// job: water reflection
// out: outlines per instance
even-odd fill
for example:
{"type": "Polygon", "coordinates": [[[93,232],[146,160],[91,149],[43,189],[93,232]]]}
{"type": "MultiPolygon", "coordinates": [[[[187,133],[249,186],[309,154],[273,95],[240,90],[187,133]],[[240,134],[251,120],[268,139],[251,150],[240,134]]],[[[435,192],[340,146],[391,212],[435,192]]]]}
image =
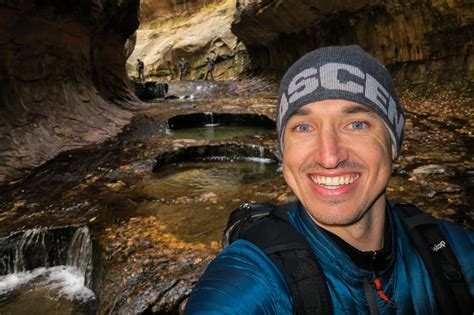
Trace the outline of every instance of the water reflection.
{"type": "Polygon", "coordinates": [[[206,161],[184,162],[162,168],[147,184],[156,195],[164,198],[186,196],[192,196],[207,192],[213,192],[219,195],[232,194],[238,194],[246,185],[253,184],[272,179],[277,175],[278,163],[269,163],[270,160],[264,159],[259,159],[263,162],[258,163],[246,160],[238,161],[206,161]]]}
{"type": "Polygon", "coordinates": [[[262,194],[261,200],[257,197],[259,188],[266,184],[271,184],[279,175],[278,164],[266,159],[255,159],[259,164],[250,160],[234,161],[207,161],[185,162],[167,166],[147,181],[143,182],[138,188],[148,201],[143,202],[136,210],[143,215],[155,215],[167,227],[167,231],[187,242],[200,242],[209,243],[220,239],[230,211],[244,201],[267,201],[269,197],[262,194]]]}

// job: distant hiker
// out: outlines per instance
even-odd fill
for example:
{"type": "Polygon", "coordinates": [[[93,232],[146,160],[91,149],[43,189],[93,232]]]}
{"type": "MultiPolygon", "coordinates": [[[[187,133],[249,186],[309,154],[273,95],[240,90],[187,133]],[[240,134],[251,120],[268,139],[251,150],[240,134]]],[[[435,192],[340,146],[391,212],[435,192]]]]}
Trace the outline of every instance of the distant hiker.
{"type": "Polygon", "coordinates": [[[179,67],[180,73],[180,78],[178,79],[182,80],[187,74],[188,70],[188,64],[184,58],[182,56],[180,59],[179,67]]]}
{"type": "Polygon", "coordinates": [[[144,62],[139,59],[137,59],[137,66],[138,80],[139,82],[143,82],[145,81],[144,70],[144,62]]]}
{"type": "Polygon", "coordinates": [[[205,78],[206,81],[208,79],[208,75],[210,75],[211,79],[214,80],[213,74],[214,66],[214,61],[211,57],[207,57],[207,72],[205,78]]]}

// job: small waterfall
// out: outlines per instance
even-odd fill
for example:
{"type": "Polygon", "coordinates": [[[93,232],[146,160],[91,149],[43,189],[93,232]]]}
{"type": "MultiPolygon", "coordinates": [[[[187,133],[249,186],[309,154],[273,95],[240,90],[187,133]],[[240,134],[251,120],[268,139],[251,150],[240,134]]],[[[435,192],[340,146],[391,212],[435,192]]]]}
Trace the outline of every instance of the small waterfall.
{"type": "Polygon", "coordinates": [[[84,285],[90,289],[92,282],[92,245],[89,230],[87,226],[84,226],[77,229],[73,236],[71,241],[68,247],[66,265],[75,267],[80,275],[84,277],[84,285]]]}
{"type": "Polygon", "coordinates": [[[164,129],[163,127],[165,133],[168,134],[172,134],[171,128],[174,127],[170,125],[169,121],[168,119],[164,125],[164,129]]]}
{"type": "Polygon", "coordinates": [[[47,233],[47,229],[43,228],[36,228],[34,229],[26,230],[21,237],[18,246],[16,247],[15,260],[13,267],[13,272],[16,273],[21,272],[39,267],[48,267],[48,261],[47,250],[45,242],[45,234],[47,233]]]}
{"type": "Polygon", "coordinates": [[[265,158],[266,156],[265,147],[260,145],[249,144],[248,147],[252,149],[252,154],[251,152],[252,157],[259,158],[265,158]]]}
{"type": "Polygon", "coordinates": [[[267,156],[269,156],[269,152],[267,150],[264,146],[258,145],[249,144],[248,147],[252,149],[251,150],[250,156],[246,158],[247,160],[259,163],[264,163],[262,164],[268,163],[272,163],[275,161],[267,156]]]}
{"type": "Polygon", "coordinates": [[[9,236],[0,239],[0,276],[5,275],[30,271],[37,268],[43,267],[48,268],[56,266],[71,266],[77,269],[78,276],[84,277],[84,285],[90,288],[92,281],[92,244],[89,230],[87,226],[81,227],[70,227],[49,229],[47,228],[39,228],[31,229],[14,233],[9,236]]]}
{"type": "Polygon", "coordinates": [[[212,112],[206,112],[204,113],[206,117],[206,122],[205,126],[208,127],[218,126],[219,124],[219,122],[217,121],[215,121],[214,113],[212,112]]]}

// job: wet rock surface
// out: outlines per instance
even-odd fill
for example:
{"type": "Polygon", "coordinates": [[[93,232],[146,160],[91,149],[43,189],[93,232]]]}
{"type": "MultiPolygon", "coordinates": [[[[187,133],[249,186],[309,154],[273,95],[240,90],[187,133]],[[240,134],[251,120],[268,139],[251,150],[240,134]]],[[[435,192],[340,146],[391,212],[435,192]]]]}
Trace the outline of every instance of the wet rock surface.
{"type": "Polygon", "coordinates": [[[189,95],[195,90],[202,99],[164,101],[152,103],[149,109],[137,113],[132,123],[125,128],[123,133],[105,143],[63,153],[38,168],[22,182],[8,186],[1,186],[0,203],[0,235],[8,235],[16,231],[41,226],[88,225],[94,240],[99,244],[102,260],[94,266],[99,272],[95,281],[98,287],[98,313],[118,312],[133,313],[173,311],[183,302],[203,269],[220,248],[220,237],[228,212],[245,200],[263,201],[276,198],[281,185],[281,177],[265,183],[256,195],[254,187],[248,186],[238,199],[228,200],[212,191],[199,193],[195,195],[161,195],[149,186],[159,157],[168,152],[191,147],[230,144],[240,150],[247,145],[253,145],[250,150],[259,151],[260,145],[272,151],[275,146],[275,134],[250,136],[215,141],[186,139],[178,139],[166,133],[167,120],[175,116],[200,112],[216,112],[263,116],[273,119],[275,97],[266,92],[271,88],[259,81],[250,81],[246,83],[232,82],[219,84],[209,83],[199,88],[173,86],[178,96],[180,90],[189,95]],[[194,238],[186,234],[183,241],[182,230],[189,230],[184,221],[177,230],[168,217],[177,212],[176,207],[196,217],[202,216],[203,223],[212,219],[213,213],[221,217],[214,227],[193,227],[194,238]],[[232,96],[239,92],[240,98],[222,98],[227,93],[232,96]],[[208,213],[209,217],[203,217],[202,212],[208,213]]]}
{"type": "Polygon", "coordinates": [[[402,154],[397,160],[394,166],[396,176],[389,187],[389,193],[395,198],[408,201],[418,205],[437,216],[450,219],[468,226],[472,229],[474,215],[472,211],[473,200],[473,136],[471,128],[473,121],[472,97],[459,97],[456,92],[451,91],[433,98],[420,96],[412,92],[403,93],[402,100],[405,107],[406,115],[405,141],[402,154]]]}
{"type": "MultiPolygon", "coordinates": [[[[94,240],[100,248],[101,261],[96,262],[97,313],[146,313],[175,312],[187,297],[194,283],[212,258],[220,249],[220,238],[229,212],[243,202],[284,202],[294,199],[280,173],[262,182],[245,185],[238,189],[238,194],[222,193],[212,189],[181,194],[174,193],[158,182],[159,176],[179,164],[164,163],[164,171],[153,171],[161,157],[191,148],[222,145],[264,147],[269,152],[276,151],[276,134],[244,136],[230,139],[204,140],[176,138],[166,133],[167,121],[174,116],[205,112],[262,115],[274,120],[276,98],[275,85],[264,81],[249,81],[180,83],[169,86],[175,95],[199,95],[187,100],[158,101],[151,103],[150,108],[136,113],[134,119],[119,136],[104,143],[66,152],[38,168],[22,182],[13,185],[0,187],[0,236],[33,227],[48,226],[87,225],[94,240]]],[[[472,99],[456,99],[449,95],[444,98],[428,99],[405,92],[402,99],[407,111],[407,129],[403,152],[394,167],[394,176],[388,188],[390,198],[414,203],[436,216],[474,228],[474,217],[471,211],[473,170],[472,153],[472,135],[469,129],[473,122],[472,99]]]]}

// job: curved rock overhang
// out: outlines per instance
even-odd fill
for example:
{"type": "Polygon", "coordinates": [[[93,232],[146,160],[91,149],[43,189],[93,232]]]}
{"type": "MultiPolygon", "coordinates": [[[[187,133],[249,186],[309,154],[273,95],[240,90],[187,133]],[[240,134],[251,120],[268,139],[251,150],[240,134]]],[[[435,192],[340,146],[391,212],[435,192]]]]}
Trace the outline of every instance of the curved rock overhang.
{"type": "Polygon", "coordinates": [[[387,2],[376,0],[353,1],[349,0],[335,1],[311,0],[279,1],[249,0],[239,0],[231,30],[245,45],[249,54],[251,72],[273,76],[279,78],[292,63],[307,52],[319,47],[335,45],[357,44],[373,54],[386,65],[395,77],[397,85],[408,84],[426,84],[435,82],[463,87],[471,87],[474,80],[474,53],[472,47],[472,39],[474,35],[474,21],[471,14],[472,8],[468,1],[393,1],[387,2]]]}
{"type": "Polygon", "coordinates": [[[273,151],[263,146],[238,143],[227,143],[225,144],[214,144],[199,146],[191,146],[182,148],[169,152],[164,153],[157,157],[155,166],[153,170],[155,172],[162,168],[175,163],[192,161],[213,160],[221,160],[225,161],[238,160],[242,160],[248,158],[256,158],[267,159],[278,163],[278,158],[273,151]]]}
{"type": "Polygon", "coordinates": [[[177,129],[190,128],[202,126],[209,124],[231,125],[254,126],[260,126],[266,128],[275,130],[276,126],[274,121],[264,115],[254,114],[240,114],[226,113],[204,112],[202,113],[194,113],[174,116],[168,120],[168,127],[171,129],[177,129]]]}
{"type": "Polygon", "coordinates": [[[28,173],[30,169],[53,157],[60,152],[92,143],[100,142],[118,133],[124,125],[128,123],[132,115],[128,110],[146,106],[134,96],[125,69],[126,53],[124,47],[127,40],[138,27],[139,0],[90,0],[82,1],[28,0],[24,1],[0,1],[0,184],[14,181],[28,173]]]}

